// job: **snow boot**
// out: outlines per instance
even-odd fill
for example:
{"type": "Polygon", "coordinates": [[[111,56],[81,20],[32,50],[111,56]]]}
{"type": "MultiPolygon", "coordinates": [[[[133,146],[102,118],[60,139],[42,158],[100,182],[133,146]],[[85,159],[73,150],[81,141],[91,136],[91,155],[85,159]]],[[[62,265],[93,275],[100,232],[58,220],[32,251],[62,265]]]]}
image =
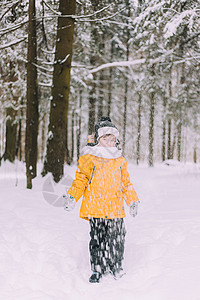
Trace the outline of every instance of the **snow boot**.
{"type": "Polygon", "coordinates": [[[126,274],[122,267],[121,267],[117,269],[111,267],[110,270],[111,275],[113,276],[115,280],[117,280],[124,276],[126,274]]]}
{"type": "Polygon", "coordinates": [[[90,278],[89,277],[89,282],[92,283],[99,283],[100,280],[102,276],[102,274],[98,272],[93,272],[90,278]]]}

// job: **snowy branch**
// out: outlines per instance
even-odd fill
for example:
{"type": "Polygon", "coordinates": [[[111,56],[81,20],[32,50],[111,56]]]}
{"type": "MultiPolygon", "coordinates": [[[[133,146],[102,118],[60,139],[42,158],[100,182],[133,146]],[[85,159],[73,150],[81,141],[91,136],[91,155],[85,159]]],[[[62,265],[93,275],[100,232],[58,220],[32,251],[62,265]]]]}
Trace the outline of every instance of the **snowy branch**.
{"type": "Polygon", "coordinates": [[[51,80],[53,76],[51,75],[53,74],[48,74],[41,71],[40,68],[37,69],[38,73],[39,73],[44,76],[50,78],[51,80]]]}
{"type": "Polygon", "coordinates": [[[58,63],[63,64],[64,64],[70,56],[70,54],[67,54],[65,58],[61,61],[58,63]]]}
{"type": "Polygon", "coordinates": [[[141,64],[145,63],[146,59],[137,59],[135,60],[115,62],[103,64],[100,66],[96,68],[90,70],[89,73],[92,74],[96,73],[104,69],[105,69],[113,67],[128,67],[134,65],[141,64]]]}
{"type": "Polygon", "coordinates": [[[0,22],[6,14],[12,9],[16,7],[16,6],[22,2],[22,0],[19,0],[17,1],[16,2],[12,4],[13,5],[9,7],[2,15],[1,17],[0,15],[0,22]]]}
{"type": "MultiPolygon", "coordinates": [[[[160,56],[160,57],[156,59],[152,59],[148,61],[147,62],[146,58],[139,59],[126,61],[122,61],[109,63],[103,64],[98,67],[89,70],[89,74],[93,74],[105,69],[115,67],[130,67],[134,65],[138,65],[146,63],[155,64],[157,64],[163,62],[163,60],[164,56],[160,56]]],[[[192,60],[197,60],[200,56],[194,56],[190,57],[186,57],[182,59],[173,62],[174,66],[175,65],[186,62],[192,60]]],[[[166,57],[169,55],[171,55],[171,51],[167,56],[166,57]]]]}
{"type": "Polygon", "coordinates": [[[106,10],[113,5],[112,3],[108,5],[101,9],[100,10],[88,15],[84,16],[78,16],[75,18],[86,18],[91,17],[100,13],[104,11],[105,10],[106,10]]]}
{"type": "Polygon", "coordinates": [[[125,9],[122,9],[119,11],[107,17],[105,17],[98,19],[91,19],[81,20],[77,20],[80,22],[101,22],[102,21],[111,19],[117,15],[125,10],[127,8],[123,8],[125,9]]]}
{"type": "Polygon", "coordinates": [[[2,29],[0,31],[1,36],[0,37],[1,37],[6,34],[16,30],[20,28],[24,25],[28,23],[29,21],[28,19],[22,22],[17,24],[16,24],[13,26],[2,29]]]}
{"type": "Polygon", "coordinates": [[[173,63],[175,65],[189,61],[193,60],[197,60],[199,63],[198,59],[200,59],[200,56],[191,56],[193,57],[188,57],[181,59],[183,60],[178,60],[173,63]]]}
{"type": "Polygon", "coordinates": [[[181,13],[172,8],[162,8],[162,10],[163,12],[168,11],[174,12],[176,16],[177,15],[181,15],[179,14],[181,13]]]}
{"type": "MultiPolygon", "coordinates": [[[[97,19],[86,19],[93,16],[101,12],[111,6],[113,4],[109,4],[109,5],[98,11],[93,13],[93,14],[83,16],[71,15],[59,15],[61,14],[49,15],[35,18],[37,19],[35,20],[51,19],[59,17],[62,18],[72,18],[80,22],[99,22],[111,19],[126,9],[127,8],[124,8],[117,12],[107,17],[105,17],[97,19]],[[85,20],[80,20],[83,19],[85,20]]],[[[24,25],[28,23],[29,21],[27,18],[26,20],[18,24],[13,25],[13,26],[1,29],[0,32],[1,37],[4,35],[16,30],[20,28],[24,25]]]]}
{"type": "MultiPolygon", "coordinates": [[[[6,102],[4,106],[6,108],[11,108],[16,111],[18,111],[22,108],[25,108],[26,106],[26,105],[14,103],[11,101],[7,102],[6,102]]],[[[10,117],[9,114],[6,118],[7,121],[10,117]]]]}
{"type": "MultiPolygon", "coordinates": [[[[56,61],[60,64],[64,64],[67,60],[69,58],[70,54],[67,54],[65,58],[62,60],[56,61]]],[[[41,61],[42,64],[48,65],[52,66],[56,64],[56,62],[46,62],[40,59],[38,60],[41,61]]],[[[41,69],[51,72],[53,72],[53,70],[49,70],[41,66],[34,64],[35,66],[41,69]]]]}
{"type": "Polygon", "coordinates": [[[41,48],[41,49],[44,53],[51,54],[55,54],[55,47],[54,50],[50,51],[49,51],[45,49],[41,48]]]}
{"type": "Polygon", "coordinates": [[[195,33],[195,34],[191,36],[183,42],[182,43],[182,44],[186,44],[200,35],[200,32],[199,32],[195,33]]]}
{"type": "Polygon", "coordinates": [[[52,87],[52,83],[47,83],[39,82],[38,85],[40,86],[47,87],[51,88],[52,87]]]}
{"type": "Polygon", "coordinates": [[[103,8],[91,14],[79,16],[73,15],[61,15],[61,13],[56,11],[51,8],[49,4],[48,4],[43,0],[44,4],[53,12],[58,16],[72,18],[78,19],[81,18],[86,18],[91,17],[100,13],[107,9],[111,6],[114,4],[110,4],[103,8]]]}
{"type": "Polygon", "coordinates": [[[37,61],[40,61],[41,64],[52,66],[54,65],[54,62],[45,61],[41,59],[40,59],[38,56],[37,61]]]}
{"type": "Polygon", "coordinates": [[[132,24],[131,27],[129,22],[129,24],[115,21],[108,20],[108,23],[113,24],[115,24],[121,27],[121,26],[126,27],[130,28],[128,29],[133,28],[132,24]]]}
{"type": "Polygon", "coordinates": [[[28,37],[27,36],[23,38],[15,41],[13,42],[11,42],[2,46],[0,46],[0,50],[13,46],[18,44],[26,40],[28,37]]]}
{"type": "Polygon", "coordinates": [[[177,12],[175,16],[170,22],[169,21],[166,25],[164,31],[165,32],[164,37],[167,39],[172,36],[176,33],[177,29],[182,23],[184,19],[190,16],[191,17],[197,16],[195,10],[191,10],[193,9],[189,10],[186,10],[178,14],[177,12]]]}
{"type": "Polygon", "coordinates": [[[61,12],[58,12],[53,9],[48,3],[45,3],[47,2],[43,0],[43,3],[55,14],[59,16],[61,15],[61,12]]]}
{"type": "Polygon", "coordinates": [[[37,65],[39,64],[33,63],[32,62],[33,65],[42,70],[45,71],[52,73],[53,71],[53,69],[51,69],[51,70],[44,67],[37,65]]]}
{"type": "Polygon", "coordinates": [[[100,22],[102,21],[111,19],[122,12],[127,8],[125,7],[117,12],[109,16],[97,19],[86,19],[88,18],[97,14],[97,13],[101,12],[106,9],[108,9],[106,8],[112,5],[111,3],[110,5],[90,15],[81,16],[73,15],[49,15],[41,17],[36,18],[36,20],[49,19],[57,17],[62,18],[70,18],[74,19],[78,22],[100,22]],[[85,20],[82,20],[83,19],[85,20]]]}

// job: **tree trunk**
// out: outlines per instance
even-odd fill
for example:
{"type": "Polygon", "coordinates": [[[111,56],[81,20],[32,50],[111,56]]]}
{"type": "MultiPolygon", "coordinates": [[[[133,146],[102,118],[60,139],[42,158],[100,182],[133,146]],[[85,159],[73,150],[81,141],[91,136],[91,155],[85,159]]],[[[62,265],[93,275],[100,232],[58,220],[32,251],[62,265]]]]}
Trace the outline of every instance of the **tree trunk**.
{"type": "Polygon", "coordinates": [[[26,119],[26,139],[25,152],[26,168],[27,184],[27,188],[32,189],[32,180],[37,174],[37,147],[38,125],[38,102],[37,79],[37,67],[34,65],[37,64],[37,50],[36,27],[36,19],[35,0],[29,0],[29,14],[28,37],[28,54],[27,61],[28,59],[27,66],[27,96],[26,119]]]}
{"type": "Polygon", "coordinates": [[[103,115],[103,106],[104,94],[103,89],[104,85],[103,81],[104,83],[104,71],[102,71],[100,72],[99,81],[99,89],[98,104],[98,109],[97,120],[101,120],[100,119],[103,115]]]}
{"type": "Polygon", "coordinates": [[[71,141],[72,146],[71,151],[71,160],[73,163],[74,157],[74,143],[75,145],[74,140],[74,133],[75,129],[74,127],[75,113],[74,108],[72,111],[72,118],[71,122],[72,120],[71,126],[72,130],[71,141]]]}
{"type": "Polygon", "coordinates": [[[168,136],[167,151],[167,159],[171,159],[172,158],[172,154],[170,153],[172,153],[171,146],[171,118],[169,118],[168,121],[168,136]]]}
{"type": "Polygon", "coordinates": [[[46,121],[46,117],[44,114],[42,121],[42,131],[41,136],[42,134],[41,139],[41,153],[42,151],[41,156],[41,160],[42,160],[44,159],[43,154],[44,156],[45,146],[46,140],[45,129],[46,125],[45,127],[46,121]]]}
{"type": "MultiPolygon", "coordinates": [[[[108,89],[108,105],[107,114],[110,118],[111,107],[112,99],[112,81],[113,73],[112,68],[109,68],[109,75],[108,86],[109,84],[108,89]]],[[[114,44],[113,40],[111,43],[111,51],[110,60],[112,63],[113,59],[114,45],[114,44]]]]}
{"type": "Polygon", "coordinates": [[[196,165],[197,162],[197,150],[195,146],[193,154],[193,160],[196,165]]]}
{"type": "MultiPolygon", "coordinates": [[[[181,95],[178,104],[178,116],[177,133],[177,158],[179,162],[181,159],[181,155],[182,137],[182,125],[183,119],[182,106],[184,101],[183,100],[181,95]]],[[[183,90],[184,89],[185,77],[185,67],[184,63],[179,67],[181,68],[180,73],[179,84],[183,86],[183,90]]],[[[184,50],[181,46],[180,52],[183,53],[184,50]]]]}
{"type": "Polygon", "coordinates": [[[163,116],[163,125],[162,140],[162,161],[165,161],[166,155],[166,99],[164,99],[163,102],[163,107],[164,111],[163,116]]]}
{"type": "Polygon", "coordinates": [[[96,82],[95,84],[96,78],[96,74],[93,75],[93,80],[91,84],[89,95],[89,114],[88,119],[89,117],[88,124],[88,135],[90,135],[94,132],[95,120],[95,113],[96,97],[96,82]]]}
{"type": "Polygon", "coordinates": [[[11,107],[10,107],[6,109],[6,138],[5,151],[3,156],[4,160],[9,160],[10,162],[14,162],[16,153],[17,143],[17,130],[16,115],[16,111],[11,107]]]}
{"type": "Polygon", "coordinates": [[[80,90],[79,99],[80,99],[79,106],[79,112],[78,121],[77,136],[77,162],[78,162],[80,155],[81,138],[81,116],[82,100],[82,90],[80,90]]]}
{"type": "Polygon", "coordinates": [[[166,152],[165,149],[166,145],[165,141],[166,137],[166,122],[163,118],[163,125],[162,140],[162,161],[165,161],[166,152]]]}
{"type": "MultiPolygon", "coordinates": [[[[59,182],[63,175],[64,171],[64,164],[66,152],[66,136],[67,120],[68,108],[70,85],[70,76],[72,56],[73,39],[74,29],[74,19],[69,17],[58,17],[55,60],[53,76],[52,98],[50,112],[50,121],[48,131],[47,151],[42,174],[44,175],[51,171],[55,182],[59,182]]],[[[76,8],[76,0],[60,0],[59,9],[61,15],[74,15],[76,8]]]]}
{"type": "MultiPolygon", "coordinates": [[[[102,70],[99,75],[99,88],[98,105],[98,110],[97,119],[100,120],[100,119],[103,115],[104,114],[104,110],[103,105],[105,96],[104,95],[104,86],[105,76],[105,72],[106,71],[102,70]]],[[[105,41],[106,35],[107,34],[103,33],[100,38],[99,49],[99,51],[100,55],[104,55],[105,51],[105,41]]]]}
{"type": "MultiPolygon", "coordinates": [[[[125,154],[126,138],[126,134],[127,116],[127,106],[128,88],[128,78],[129,77],[125,76],[125,81],[124,98],[124,108],[123,125],[123,134],[122,149],[122,153],[123,157],[125,154]]],[[[130,31],[128,27],[126,29],[125,35],[126,33],[126,58],[127,62],[129,60],[130,46],[129,47],[130,31]]],[[[130,4],[129,0],[126,0],[127,16],[127,24],[128,22],[131,14],[130,9],[130,4]]]]}
{"type": "Polygon", "coordinates": [[[149,127],[149,152],[148,163],[150,167],[153,166],[153,161],[154,145],[153,147],[154,139],[154,123],[155,105],[155,96],[153,92],[150,95],[150,110],[149,127]]]}
{"type": "MultiPolygon", "coordinates": [[[[71,155],[69,150],[68,141],[68,121],[66,124],[66,139],[65,154],[65,162],[69,165],[71,165],[72,161],[71,155]]],[[[68,120],[69,122],[69,119],[68,120]]]]}
{"type": "MultiPolygon", "coordinates": [[[[95,74],[93,74],[93,78],[89,88],[89,105],[88,124],[88,135],[91,135],[94,131],[95,119],[96,113],[95,109],[96,103],[96,87],[97,75],[95,74]]],[[[90,49],[90,64],[91,66],[95,66],[97,62],[97,55],[96,44],[98,43],[97,38],[98,37],[97,32],[96,24],[94,24],[92,30],[91,30],[90,49]]],[[[98,10],[97,9],[97,7],[93,7],[94,11],[98,10]]]]}
{"type": "Polygon", "coordinates": [[[1,165],[1,161],[3,154],[2,156],[3,149],[3,145],[4,135],[4,131],[3,133],[4,126],[3,122],[1,123],[0,124],[0,167],[1,165]]]}
{"type": "Polygon", "coordinates": [[[177,127],[177,158],[179,162],[181,159],[181,152],[182,136],[182,126],[181,121],[180,119],[177,127]]]}
{"type": "Polygon", "coordinates": [[[23,108],[24,100],[22,99],[20,104],[22,107],[20,110],[19,126],[18,131],[17,147],[16,151],[16,155],[21,162],[23,159],[24,149],[25,148],[21,146],[25,143],[23,143],[23,125],[24,113],[23,108]]]}
{"type": "Polygon", "coordinates": [[[22,158],[22,154],[21,143],[21,139],[22,133],[21,135],[22,131],[22,118],[20,118],[19,121],[18,132],[16,146],[16,156],[21,162],[22,158]]]}
{"type": "Polygon", "coordinates": [[[13,90],[13,86],[14,82],[16,82],[18,78],[15,73],[15,62],[11,60],[10,60],[8,66],[9,64],[9,72],[7,80],[7,83],[9,83],[9,89],[12,96],[12,104],[6,108],[6,132],[5,147],[5,151],[3,156],[4,160],[9,160],[10,162],[14,162],[16,156],[17,146],[17,111],[14,106],[17,105],[19,97],[18,96],[13,90]]]}
{"type": "MultiPolygon", "coordinates": [[[[103,75],[103,72],[100,72],[100,81],[99,79],[100,85],[100,99],[97,100],[97,94],[96,96],[98,86],[97,81],[98,75],[94,74],[93,75],[93,80],[91,83],[89,94],[89,110],[88,131],[88,135],[94,134],[95,119],[99,120],[103,113],[102,104],[103,100],[102,96],[101,79],[103,75]],[[96,108],[95,110],[96,105],[98,105],[97,110],[97,117],[96,114],[96,108]]],[[[98,23],[94,22],[92,26],[91,32],[90,43],[90,65],[94,67],[98,64],[102,64],[103,62],[101,56],[102,53],[103,55],[104,46],[105,48],[104,41],[104,30],[100,23],[98,23]]],[[[96,12],[101,9],[105,6],[105,1],[101,0],[90,0],[92,6],[93,12],[96,12]]]]}
{"type": "Polygon", "coordinates": [[[128,78],[125,78],[125,83],[124,98],[124,107],[123,122],[123,134],[122,149],[122,153],[123,157],[125,153],[126,137],[126,131],[127,119],[126,121],[127,117],[127,102],[128,86],[128,78]]]}
{"type": "Polygon", "coordinates": [[[176,142],[176,132],[174,132],[173,143],[172,142],[171,153],[170,151],[171,155],[170,158],[173,159],[174,157],[174,153],[176,142]]]}
{"type": "MultiPolygon", "coordinates": [[[[168,128],[167,143],[167,159],[172,159],[172,153],[171,138],[171,129],[172,121],[170,116],[169,115],[168,122],[168,128]]],[[[170,102],[171,101],[172,95],[172,83],[171,78],[172,74],[170,72],[170,77],[168,89],[169,95],[170,102]]]]}
{"type": "MultiPolygon", "coordinates": [[[[180,95],[181,99],[179,99],[178,108],[178,116],[177,135],[177,158],[179,162],[181,159],[181,155],[182,137],[182,127],[183,119],[182,106],[184,102],[184,101],[182,98],[180,95]]],[[[179,49],[180,57],[183,57],[185,51],[184,46],[184,41],[186,40],[187,36],[187,31],[188,29],[186,25],[184,25],[182,31],[181,36],[181,40],[179,45],[179,49]]],[[[182,92],[184,89],[185,79],[185,62],[184,62],[177,68],[181,70],[180,71],[179,82],[178,82],[180,87],[182,87],[182,92]]],[[[181,3],[180,10],[182,11],[185,4],[183,3],[181,3]]],[[[178,74],[179,76],[179,71],[178,74]]]]}
{"type": "Polygon", "coordinates": [[[141,102],[142,96],[141,98],[141,93],[139,94],[138,103],[138,124],[137,133],[137,137],[136,148],[137,146],[136,153],[136,161],[137,165],[139,165],[140,157],[140,150],[141,134],[141,106],[142,100],[141,102]]]}

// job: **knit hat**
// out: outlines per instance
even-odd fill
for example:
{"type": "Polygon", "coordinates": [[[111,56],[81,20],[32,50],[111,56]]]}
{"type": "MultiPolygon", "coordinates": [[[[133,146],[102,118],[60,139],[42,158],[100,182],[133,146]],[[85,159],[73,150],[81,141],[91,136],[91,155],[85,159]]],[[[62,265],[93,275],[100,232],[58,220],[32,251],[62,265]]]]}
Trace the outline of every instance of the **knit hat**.
{"type": "Polygon", "coordinates": [[[95,125],[95,138],[94,136],[95,144],[99,143],[98,142],[99,138],[103,136],[103,135],[110,134],[114,135],[117,138],[115,139],[119,139],[119,132],[117,128],[112,122],[110,118],[111,117],[107,117],[103,116],[105,117],[101,117],[100,121],[95,125]]]}

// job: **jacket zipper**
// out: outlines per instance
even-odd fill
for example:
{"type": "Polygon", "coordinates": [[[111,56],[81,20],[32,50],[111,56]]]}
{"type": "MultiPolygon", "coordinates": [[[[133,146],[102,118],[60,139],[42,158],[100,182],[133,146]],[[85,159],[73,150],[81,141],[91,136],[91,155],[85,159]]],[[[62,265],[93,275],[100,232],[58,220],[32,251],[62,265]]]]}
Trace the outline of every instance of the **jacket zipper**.
{"type": "Polygon", "coordinates": [[[90,192],[90,186],[94,173],[96,166],[94,166],[93,169],[91,178],[89,182],[88,189],[90,192]]]}
{"type": "Polygon", "coordinates": [[[122,167],[120,166],[121,179],[121,187],[123,190],[122,179],[122,167]]]}

